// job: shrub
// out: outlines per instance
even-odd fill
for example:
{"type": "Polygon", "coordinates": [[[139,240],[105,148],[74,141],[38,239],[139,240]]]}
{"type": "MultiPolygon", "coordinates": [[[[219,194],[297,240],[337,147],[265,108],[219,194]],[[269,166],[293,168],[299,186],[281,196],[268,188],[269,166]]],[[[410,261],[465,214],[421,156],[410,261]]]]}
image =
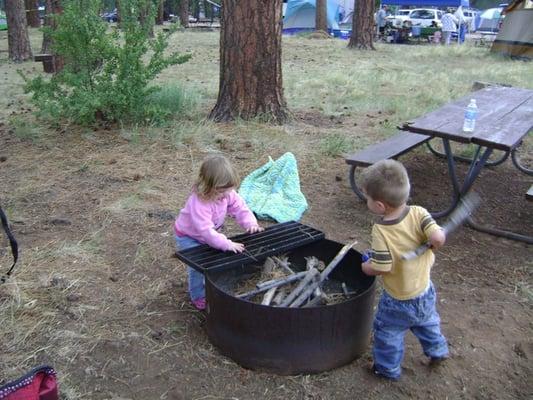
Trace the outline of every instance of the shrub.
{"type": "Polygon", "coordinates": [[[119,30],[110,30],[107,23],[103,21],[99,15],[99,2],[88,0],[65,0],[63,13],[54,17],[58,20],[56,31],[50,31],[54,45],[54,51],[65,59],[65,68],[48,80],[38,77],[31,80],[26,79],[26,92],[32,93],[32,99],[44,114],[56,118],[66,118],[77,123],[85,125],[103,121],[138,122],[142,123],[160,119],[167,111],[153,105],[148,106],[145,100],[161,89],[149,84],[161,71],[169,66],[186,62],[191,56],[174,53],[167,56],[164,53],[168,45],[168,35],[160,33],[154,38],[149,38],[153,28],[155,6],[151,0],[121,0],[120,5],[121,21],[119,30]]]}

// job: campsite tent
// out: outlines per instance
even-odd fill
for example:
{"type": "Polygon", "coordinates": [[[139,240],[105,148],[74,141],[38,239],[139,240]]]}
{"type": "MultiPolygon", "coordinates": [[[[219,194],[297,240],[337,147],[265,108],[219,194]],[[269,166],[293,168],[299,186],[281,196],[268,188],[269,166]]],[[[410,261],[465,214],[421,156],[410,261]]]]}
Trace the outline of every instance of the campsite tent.
{"type": "Polygon", "coordinates": [[[515,0],[506,10],[502,26],[491,48],[492,52],[518,57],[523,57],[533,59],[533,0],[515,0]]]}
{"type": "Polygon", "coordinates": [[[0,30],[7,30],[7,21],[6,16],[4,12],[0,10],[0,30]]]}
{"type": "Polygon", "coordinates": [[[500,7],[498,8],[491,8],[486,10],[481,13],[479,25],[476,28],[477,31],[485,32],[494,33],[498,32],[499,28],[500,21],[503,9],[500,7]]]}
{"type": "Polygon", "coordinates": [[[425,7],[429,6],[440,7],[459,7],[460,5],[464,7],[469,7],[469,0],[382,0],[382,4],[391,5],[408,6],[425,7]]]}
{"type": "MultiPolygon", "coordinates": [[[[316,14],[316,0],[289,0],[287,6],[284,19],[283,20],[283,29],[284,33],[291,33],[313,29],[315,28],[316,14]]],[[[327,0],[327,19],[328,29],[339,30],[339,19],[341,11],[341,8],[338,0],[327,0]]]]}

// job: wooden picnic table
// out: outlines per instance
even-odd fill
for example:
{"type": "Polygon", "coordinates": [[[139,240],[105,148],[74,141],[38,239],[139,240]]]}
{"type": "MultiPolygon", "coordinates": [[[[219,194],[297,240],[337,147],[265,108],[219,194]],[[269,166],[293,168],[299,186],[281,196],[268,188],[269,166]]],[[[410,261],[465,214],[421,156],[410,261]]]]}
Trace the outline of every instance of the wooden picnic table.
{"type": "MultiPolygon", "coordinates": [[[[442,139],[444,149],[448,164],[448,169],[453,189],[453,197],[451,205],[445,210],[433,214],[437,217],[445,216],[451,213],[459,203],[460,199],[468,193],[482,169],[486,165],[496,165],[504,161],[511,153],[513,162],[518,169],[526,174],[533,175],[533,171],[519,164],[515,153],[524,138],[533,128],[533,90],[511,87],[489,86],[443,106],[421,117],[404,124],[401,129],[409,132],[421,134],[442,139]],[[471,160],[469,169],[462,183],[457,178],[455,161],[457,157],[452,153],[450,142],[471,143],[477,146],[475,153],[471,160]],[[471,98],[475,99],[478,107],[478,114],[475,128],[473,132],[462,132],[465,109],[471,98]],[[504,156],[499,160],[491,164],[488,160],[494,150],[500,150],[504,152],[504,156]]],[[[484,232],[533,244],[533,237],[504,230],[481,225],[470,218],[467,222],[472,228],[484,232]]]]}

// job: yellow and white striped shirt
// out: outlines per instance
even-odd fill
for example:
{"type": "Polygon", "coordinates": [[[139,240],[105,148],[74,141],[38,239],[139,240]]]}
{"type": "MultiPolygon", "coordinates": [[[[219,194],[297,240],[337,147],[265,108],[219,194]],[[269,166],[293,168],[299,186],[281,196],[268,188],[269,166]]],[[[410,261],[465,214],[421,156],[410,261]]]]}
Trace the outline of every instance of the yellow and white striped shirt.
{"type": "Polygon", "coordinates": [[[402,260],[401,255],[414,249],[426,242],[431,234],[436,230],[441,229],[425,208],[417,206],[408,206],[400,217],[394,220],[377,222],[372,228],[372,268],[378,271],[387,272],[382,275],[384,288],[388,294],[399,300],[406,300],[414,298],[421,294],[428,287],[430,279],[430,271],[434,261],[433,251],[429,250],[420,256],[412,260],[402,260]]]}

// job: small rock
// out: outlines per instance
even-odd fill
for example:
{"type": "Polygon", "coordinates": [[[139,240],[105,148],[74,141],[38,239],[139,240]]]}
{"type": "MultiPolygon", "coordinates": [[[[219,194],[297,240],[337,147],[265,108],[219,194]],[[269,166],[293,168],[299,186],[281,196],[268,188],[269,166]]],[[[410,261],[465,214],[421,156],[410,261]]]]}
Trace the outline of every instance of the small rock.
{"type": "Polygon", "coordinates": [[[118,280],[118,276],[115,274],[109,276],[109,280],[111,280],[113,282],[117,282],[118,280]]]}
{"type": "Polygon", "coordinates": [[[48,223],[52,225],[60,225],[67,226],[72,224],[73,223],[69,220],[64,218],[53,218],[49,220],[48,219],[48,223]]]}
{"type": "Polygon", "coordinates": [[[335,179],[338,183],[339,182],[343,180],[341,176],[337,175],[336,174],[335,179]]]}
{"type": "Polygon", "coordinates": [[[71,302],[75,302],[81,299],[82,296],[79,294],[75,293],[71,293],[66,296],[67,301],[71,302]]]}

